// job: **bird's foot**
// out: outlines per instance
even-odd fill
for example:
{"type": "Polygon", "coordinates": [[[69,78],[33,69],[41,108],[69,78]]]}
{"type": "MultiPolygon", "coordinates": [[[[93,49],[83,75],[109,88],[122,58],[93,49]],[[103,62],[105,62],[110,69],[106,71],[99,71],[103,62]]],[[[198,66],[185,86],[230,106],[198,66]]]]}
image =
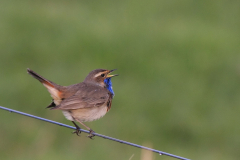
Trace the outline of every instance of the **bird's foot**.
{"type": "Polygon", "coordinates": [[[71,133],[73,134],[77,134],[75,135],[80,136],[81,131],[79,129],[81,128],[76,128],[76,130],[71,133]]]}
{"type": "Polygon", "coordinates": [[[86,137],[90,137],[88,138],[93,139],[94,136],[96,136],[92,134],[95,133],[92,129],[88,130],[90,131],[88,136],[86,137]]]}

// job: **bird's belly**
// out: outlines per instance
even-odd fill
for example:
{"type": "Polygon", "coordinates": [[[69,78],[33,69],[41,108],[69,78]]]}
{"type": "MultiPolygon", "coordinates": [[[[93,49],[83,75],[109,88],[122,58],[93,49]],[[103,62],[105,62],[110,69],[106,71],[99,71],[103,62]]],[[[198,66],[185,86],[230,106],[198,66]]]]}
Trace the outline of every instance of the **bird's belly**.
{"type": "Polygon", "coordinates": [[[98,119],[104,116],[107,112],[107,106],[105,105],[98,107],[84,108],[72,110],[67,111],[63,111],[64,116],[69,120],[74,121],[72,120],[77,119],[82,122],[91,121],[97,120],[98,119]],[[67,112],[69,113],[66,113],[67,112]]]}
{"type": "Polygon", "coordinates": [[[71,111],[66,110],[62,110],[63,115],[67,118],[65,119],[71,120],[69,121],[74,121],[74,120],[71,114],[71,111]]]}

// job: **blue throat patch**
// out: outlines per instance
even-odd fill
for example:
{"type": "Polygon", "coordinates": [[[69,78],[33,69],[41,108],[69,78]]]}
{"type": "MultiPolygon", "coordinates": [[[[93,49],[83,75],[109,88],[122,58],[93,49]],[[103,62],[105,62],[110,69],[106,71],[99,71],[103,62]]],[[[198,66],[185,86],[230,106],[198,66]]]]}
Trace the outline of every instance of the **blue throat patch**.
{"type": "Polygon", "coordinates": [[[107,78],[104,80],[104,84],[105,83],[107,88],[110,92],[111,93],[114,95],[113,88],[112,90],[112,85],[111,78],[107,78]]]}

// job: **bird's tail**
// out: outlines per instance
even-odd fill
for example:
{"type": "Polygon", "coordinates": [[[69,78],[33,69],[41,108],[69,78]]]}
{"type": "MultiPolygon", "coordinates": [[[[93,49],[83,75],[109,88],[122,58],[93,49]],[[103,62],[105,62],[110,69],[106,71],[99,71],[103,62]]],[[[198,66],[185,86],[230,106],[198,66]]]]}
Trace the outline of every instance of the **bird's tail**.
{"type": "Polygon", "coordinates": [[[42,83],[48,85],[52,87],[54,87],[54,86],[53,82],[50,81],[44,78],[35,72],[28,68],[27,70],[28,74],[29,74],[33,77],[40,81],[42,83]]]}
{"type": "Polygon", "coordinates": [[[38,80],[47,88],[51,95],[53,99],[57,100],[61,99],[61,94],[62,94],[61,90],[61,86],[54,83],[44,78],[35,72],[28,68],[27,71],[29,75],[30,73],[30,75],[38,80]]]}

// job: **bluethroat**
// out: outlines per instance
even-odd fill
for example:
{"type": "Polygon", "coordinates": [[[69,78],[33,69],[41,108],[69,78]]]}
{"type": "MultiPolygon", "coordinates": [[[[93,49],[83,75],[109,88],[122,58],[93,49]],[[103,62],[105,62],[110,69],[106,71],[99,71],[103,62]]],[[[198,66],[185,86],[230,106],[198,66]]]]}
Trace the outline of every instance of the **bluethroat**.
{"type": "Polygon", "coordinates": [[[94,131],[84,124],[83,122],[96,120],[102,117],[110,110],[114,94],[112,86],[111,78],[118,75],[111,75],[109,74],[115,70],[98,69],[91,71],[87,76],[84,81],[80,83],[67,86],[62,86],[55,83],[44,78],[35,72],[27,68],[27,72],[33,77],[40,81],[47,89],[53,99],[51,103],[47,108],[50,108],[50,110],[62,110],[63,114],[68,120],[72,121],[76,128],[76,131],[72,132],[78,135],[81,133],[80,128],[75,122],[76,121],[80,123],[84,126],[90,131],[88,137],[92,139],[94,131]]]}

